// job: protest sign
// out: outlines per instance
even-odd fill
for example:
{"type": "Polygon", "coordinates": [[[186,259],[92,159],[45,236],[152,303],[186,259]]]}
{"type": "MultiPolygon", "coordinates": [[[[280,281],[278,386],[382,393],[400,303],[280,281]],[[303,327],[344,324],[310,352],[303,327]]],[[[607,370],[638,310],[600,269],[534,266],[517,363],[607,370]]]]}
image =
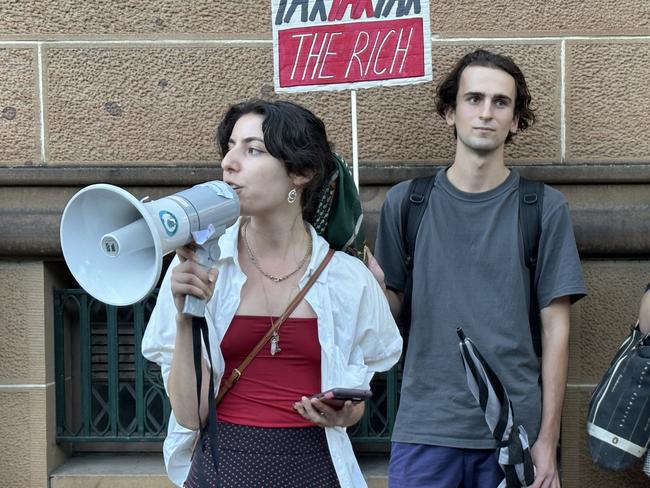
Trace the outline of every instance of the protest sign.
{"type": "Polygon", "coordinates": [[[365,88],[377,86],[400,85],[430,81],[432,77],[430,39],[429,0],[272,0],[272,6],[275,91],[280,92],[295,92],[365,88]]]}

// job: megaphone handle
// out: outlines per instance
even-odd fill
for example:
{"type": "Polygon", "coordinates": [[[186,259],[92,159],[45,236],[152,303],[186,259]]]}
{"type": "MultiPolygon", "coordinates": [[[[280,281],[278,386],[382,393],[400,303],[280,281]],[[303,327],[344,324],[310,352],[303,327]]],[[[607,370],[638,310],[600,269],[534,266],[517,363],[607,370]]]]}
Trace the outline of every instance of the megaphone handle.
{"type": "MultiPolygon", "coordinates": [[[[197,247],[196,253],[197,259],[197,263],[207,270],[211,269],[213,265],[217,262],[220,256],[220,251],[217,239],[212,239],[197,247]]],[[[189,316],[201,317],[205,316],[206,301],[198,298],[192,295],[186,295],[185,302],[182,313],[189,316]]]]}
{"type": "Polygon", "coordinates": [[[206,301],[198,298],[192,295],[186,295],[184,307],[182,312],[183,314],[198,317],[203,317],[205,314],[206,301]]]}

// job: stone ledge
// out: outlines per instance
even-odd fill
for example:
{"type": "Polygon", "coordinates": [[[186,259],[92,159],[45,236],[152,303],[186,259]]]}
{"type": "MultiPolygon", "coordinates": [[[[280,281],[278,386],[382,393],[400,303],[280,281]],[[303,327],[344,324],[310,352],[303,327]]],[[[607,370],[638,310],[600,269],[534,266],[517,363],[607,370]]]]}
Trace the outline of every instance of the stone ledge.
{"type": "Polygon", "coordinates": [[[358,455],[358,460],[365,479],[368,485],[368,488],[387,488],[388,484],[388,463],[389,455],[387,453],[383,455],[379,454],[367,455],[358,455]]]}
{"type": "MultiPolygon", "coordinates": [[[[568,199],[579,249],[583,257],[610,257],[647,258],[650,253],[650,220],[647,216],[650,209],[649,184],[588,185],[556,185],[568,199]]],[[[8,187],[0,187],[0,256],[12,259],[28,257],[33,258],[61,258],[59,235],[60,220],[65,204],[78,188],[46,186],[36,187],[8,187]]],[[[380,208],[388,186],[364,186],[360,189],[364,208],[364,226],[368,243],[374,243],[380,208]]],[[[148,194],[153,199],[178,191],[186,187],[153,187],[127,187],[126,189],[139,198],[148,194]]]]}
{"type": "Polygon", "coordinates": [[[135,453],[131,454],[91,454],[72,457],[52,472],[50,476],[50,488],[101,488],[105,487],[118,488],[173,488],[174,486],[167,478],[161,454],[150,454],[135,453]]]}
{"type": "MultiPolygon", "coordinates": [[[[171,488],[175,486],[167,479],[161,454],[132,453],[134,454],[89,454],[72,457],[52,472],[50,476],[50,488],[160,488],[171,488]]],[[[387,488],[388,455],[360,455],[359,462],[369,488],[387,488]]]]}
{"type": "MultiPolygon", "coordinates": [[[[60,186],[65,187],[84,186],[96,183],[106,183],[122,186],[170,186],[185,187],[222,177],[218,161],[210,164],[203,162],[161,166],[60,165],[18,166],[0,166],[0,186],[60,186]]],[[[509,165],[528,178],[542,180],[549,184],[597,184],[646,183],[650,182],[650,163],[620,163],[583,164],[539,164],[509,165]]],[[[443,165],[417,162],[399,161],[361,162],[359,170],[361,185],[392,185],[404,180],[431,174],[443,165]]]]}

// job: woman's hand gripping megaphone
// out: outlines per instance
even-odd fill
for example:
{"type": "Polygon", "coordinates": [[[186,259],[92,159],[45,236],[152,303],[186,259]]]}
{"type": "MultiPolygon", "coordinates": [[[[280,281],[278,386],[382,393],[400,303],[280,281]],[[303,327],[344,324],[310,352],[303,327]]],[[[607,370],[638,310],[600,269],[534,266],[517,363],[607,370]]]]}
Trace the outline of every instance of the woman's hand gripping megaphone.
{"type": "MultiPolygon", "coordinates": [[[[180,262],[172,271],[171,288],[175,305],[179,313],[196,316],[203,316],[205,304],[212,296],[218,273],[216,265],[216,259],[206,261],[205,253],[210,252],[204,247],[190,244],[175,250],[180,262]]],[[[216,247],[216,238],[213,243],[216,247]]]]}

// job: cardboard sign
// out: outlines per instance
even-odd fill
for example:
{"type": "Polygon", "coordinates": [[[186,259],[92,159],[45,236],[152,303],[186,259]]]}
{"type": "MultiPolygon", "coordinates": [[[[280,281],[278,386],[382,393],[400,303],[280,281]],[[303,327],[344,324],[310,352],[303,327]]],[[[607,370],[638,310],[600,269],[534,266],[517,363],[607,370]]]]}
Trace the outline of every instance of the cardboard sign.
{"type": "Polygon", "coordinates": [[[280,92],[295,92],[365,88],[376,86],[401,85],[428,81],[432,80],[429,10],[429,0],[272,0],[275,91],[280,92]]]}

